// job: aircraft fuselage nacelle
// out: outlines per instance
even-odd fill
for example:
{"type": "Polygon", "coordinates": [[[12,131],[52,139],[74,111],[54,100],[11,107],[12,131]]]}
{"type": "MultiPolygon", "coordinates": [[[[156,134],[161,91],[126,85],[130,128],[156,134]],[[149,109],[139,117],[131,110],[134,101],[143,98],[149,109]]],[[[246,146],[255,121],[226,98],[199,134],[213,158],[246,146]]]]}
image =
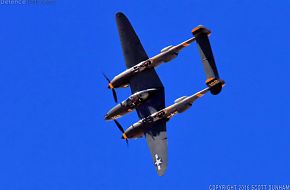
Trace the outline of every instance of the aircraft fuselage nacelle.
{"type": "Polygon", "coordinates": [[[143,103],[148,100],[157,93],[158,89],[152,88],[153,89],[148,89],[141,91],[137,92],[130,96],[119,104],[114,107],[106,114],[105,119],[107,120],[116,119],[128,113],[133,111],[136,108],[143,103]]]}

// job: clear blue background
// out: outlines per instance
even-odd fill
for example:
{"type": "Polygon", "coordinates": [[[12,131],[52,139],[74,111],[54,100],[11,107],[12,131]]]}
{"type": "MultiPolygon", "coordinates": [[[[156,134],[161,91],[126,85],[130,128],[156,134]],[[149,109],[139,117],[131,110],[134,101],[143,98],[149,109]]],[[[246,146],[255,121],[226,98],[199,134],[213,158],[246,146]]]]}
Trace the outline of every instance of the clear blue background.
{"type": "MultiPolygon", "coordinates": [[[[0,190],[19,189],[50,189],[128,189],[208,189],[210,184],[290,184],[290,114],[289,107],[290,87],[289,83],[290,27],[290,1],[209,1],[205,0],[193,1],[107,1],[57,0],[52,5],[0,5],[1,30],[0,37],[0,190]],[[158,177],[154,168],[148,148],[144,139],[131,140],[129,149],[120,138],[121,135],[113,123],[104,121],[103,116],[114,104],[111,94],[101,73],[106,72],[111,78],[125,69],[124,62],[114,17],[117,11],[122,11],[128,16],[139,36],[149,56],[155,55],[165,46],[180,43],[191,36],[191,29],[201,23],[212,30],[210,39],[219,71],[221,76],[227,83],[221,94],[217,96],[207,95],[195,103],[190,110],[173,118],[168,124],[168,143],[169,164],[165,176],[158,177]]],[[[178,58],[157,68],[157,71],[166,87],[166,105],[172,104],[175,99],[185,95],[190,95],[205,87],[205,78],[196,45],[194,44],[183,51],[178,58]]],[[[126,127],[138,120],[135,112],[118,120],[126,127]]],[[[118,89],[119,100],[124,99],[130,94],[130,89],[118,89]]]]}

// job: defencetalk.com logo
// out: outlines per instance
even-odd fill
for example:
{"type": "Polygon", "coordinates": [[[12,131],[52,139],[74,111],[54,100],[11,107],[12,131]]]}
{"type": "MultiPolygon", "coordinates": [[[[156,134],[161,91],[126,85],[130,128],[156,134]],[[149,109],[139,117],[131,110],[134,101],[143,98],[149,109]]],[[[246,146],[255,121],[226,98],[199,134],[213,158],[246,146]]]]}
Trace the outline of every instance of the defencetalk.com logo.
{"type": "Polygon", "coordinates": [[[55,4],[56,0],[0,0],[0,5],[50,5],[55,4]]]}

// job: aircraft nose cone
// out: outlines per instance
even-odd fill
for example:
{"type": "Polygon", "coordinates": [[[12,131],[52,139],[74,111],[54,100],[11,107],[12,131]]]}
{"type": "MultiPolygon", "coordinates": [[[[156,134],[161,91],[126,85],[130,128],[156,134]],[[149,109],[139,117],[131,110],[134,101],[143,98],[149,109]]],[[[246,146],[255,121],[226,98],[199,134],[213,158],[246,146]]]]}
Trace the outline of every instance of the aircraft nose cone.
{"type": "Polygon", "coordinates": [[[111,118],[109,114],[106,114],[104,118],[106,119],[104,120],[110,120],[111,118]]]}

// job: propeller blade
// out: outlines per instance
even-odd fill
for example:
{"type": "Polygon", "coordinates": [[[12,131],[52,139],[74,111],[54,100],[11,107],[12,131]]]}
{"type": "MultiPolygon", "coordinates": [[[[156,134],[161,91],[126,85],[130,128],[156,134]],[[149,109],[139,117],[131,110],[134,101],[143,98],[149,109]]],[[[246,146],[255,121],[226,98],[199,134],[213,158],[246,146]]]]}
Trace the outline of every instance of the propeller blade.
{"type": "MultiPolygon", "coordinates": [[[[117,103],[118,102],[117,95],[117,94],[114,88],[112,88],[113,97],[115,102],[117,103]]],[[[111,82],[109,78],[103,73],[102,73],[104,77],[108,82],[109,84],[111,82]]]]}
{"type": "Polygon", "coordinates": [[[122,133],[123,134],[122,138],[125,139],[127,146],[130,145],[128,143],[128,139],[124,133],[126,132],[124,130],[120,123],[116,120],[114,120],[114,121],[118,128],[122,133]]]}
{"type": "Polygon", "coordinates": [[[110,83],[110,79],[103,73],[102,73],[105,79],[110,83]]]}
{"type": "Polygon", "coordinates": [[[116,120],[114,120],[115,123],[121,132],[124,133],[125,132],[123,128],[120,123],[116,120]]]}
{"type": "Polygon", "coordinates": [[[125,139],[127,146],[129,146],[128,141],[128,139],[125,139]]]}
{"type": "Polygon", "coordinates": [[[114,88],[112,88],[113,97],[116,104],[118,101],[116,92],[114,88]]]}

